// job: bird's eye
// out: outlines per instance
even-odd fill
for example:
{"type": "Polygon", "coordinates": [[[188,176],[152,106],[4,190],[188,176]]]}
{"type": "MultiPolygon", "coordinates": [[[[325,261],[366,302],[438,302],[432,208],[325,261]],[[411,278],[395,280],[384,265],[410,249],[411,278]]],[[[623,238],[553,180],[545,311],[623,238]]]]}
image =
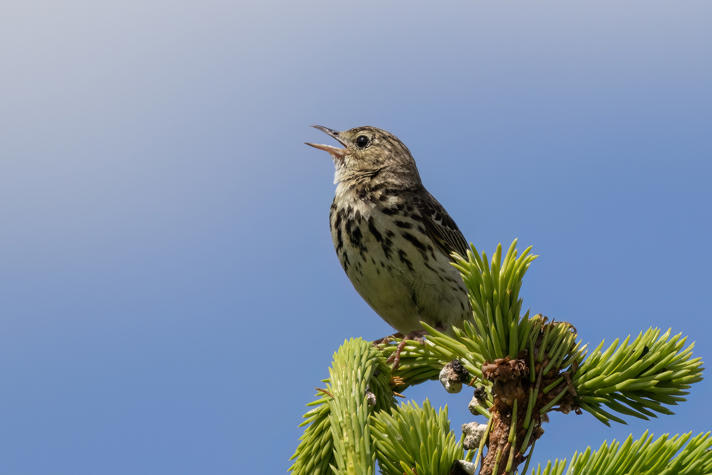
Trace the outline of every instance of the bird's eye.
{"type": "Polygon", "coordinates": [[[369,141],[370,142],[368,137],[364,135],[361,135],[356,138],[355,143],[359,148],[364,148],[369,145],[369,141]]]}

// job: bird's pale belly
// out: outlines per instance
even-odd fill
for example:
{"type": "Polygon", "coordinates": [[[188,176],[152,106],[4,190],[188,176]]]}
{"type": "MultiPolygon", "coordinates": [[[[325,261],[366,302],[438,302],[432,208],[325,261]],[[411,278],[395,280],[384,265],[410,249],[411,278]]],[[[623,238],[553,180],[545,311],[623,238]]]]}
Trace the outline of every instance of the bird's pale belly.
{"type": "Polygon", "coordinates": [[[419,321],[423,321],[437,328],[448,329],[454,324],[460,326],[462,320],[470,316],[470,308],[466,292],[459,274],[445,255],[433,249],[428,236],[420,231],[418,222],[404,217],[397,221],[400,225],[393,226],[394,220],[375,209],[362,209],[358,211],[343,209],[332,212],[331,225],[333,241],[341,264],[356,290],[381,317],[399,332],[408,333],[420,329],[419,321]]]}

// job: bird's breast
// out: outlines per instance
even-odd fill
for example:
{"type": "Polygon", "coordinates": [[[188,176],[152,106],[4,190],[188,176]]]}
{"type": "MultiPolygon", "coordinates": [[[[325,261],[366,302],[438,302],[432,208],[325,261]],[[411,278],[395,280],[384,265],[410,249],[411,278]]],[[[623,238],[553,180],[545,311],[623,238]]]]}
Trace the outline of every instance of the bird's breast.
{"type": "Polygon", "coordinates": [[[331,207],[330,222],[333,243],[341,265],[357,291],[379,315],[399,331],[411,331],[417,328],[420,320],[427,321],[435,325],[456,315],[458,319],[465,307],[469,307],[462,282],[456,270],[450,265],[449,258],[437,249],[428,236],[418,214],[404,201],[392,196],[387,199],[361,199],[357,197],[337,195],[331,207]]]}

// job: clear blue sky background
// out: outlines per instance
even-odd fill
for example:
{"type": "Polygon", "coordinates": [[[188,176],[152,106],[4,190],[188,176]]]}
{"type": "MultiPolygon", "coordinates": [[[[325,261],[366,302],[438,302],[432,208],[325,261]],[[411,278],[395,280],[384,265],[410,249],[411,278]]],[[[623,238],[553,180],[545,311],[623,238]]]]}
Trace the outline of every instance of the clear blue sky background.
{"type": "MultiPolygon", "coordinates": [[[[712,8],[707,1],[489,2],[226,2],[228,1],[6,2],[0,9],[0,373],[0,473],[17,475],[281,473],[298,442],[300,417],[341,341],[349,337],[377,338],[391,331],[355,293],[337,262],[327,228],[333,173],[329,157],[302,144],[325,137],[307,126],[317,122],[340,130],[365,123],[390,129],[413,151],[426,185],[449,210],[468,239],[488,251],[517,237],[542,257],[531,267],[523,289],[526,307],[575,324],[585,342],[609,341],[654,325],[686,333],[698,342],[694,353],[712,361],[710,297],[712,68],[712,8]]],[[[656,433],[710,430],[712,385],[704,380],[672,416],[607,428],[588,415],[554,415],[537,447],[536,462],[651,428],[656,433]]],[[[407,391],[408,397],[449,405],[453,428],[472,418],[464,408],[470,394],[448,395],[436,382],[407,391]]]]}

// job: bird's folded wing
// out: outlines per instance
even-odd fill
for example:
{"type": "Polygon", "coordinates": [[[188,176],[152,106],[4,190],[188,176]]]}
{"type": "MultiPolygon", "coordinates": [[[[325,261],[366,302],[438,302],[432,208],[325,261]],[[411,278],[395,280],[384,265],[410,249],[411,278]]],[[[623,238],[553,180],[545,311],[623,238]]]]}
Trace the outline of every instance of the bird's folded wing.
{"type": "Polygon", "coordinates": [[[424,226],[428,235],[438,246],[442,252],[449,256],[453,251],[465,257],[468,247],[467,242],[454,221],[442,206],[431,194],[426,191],[423,199],[419,200],[418,207],[423,219],[424,226]]]}

